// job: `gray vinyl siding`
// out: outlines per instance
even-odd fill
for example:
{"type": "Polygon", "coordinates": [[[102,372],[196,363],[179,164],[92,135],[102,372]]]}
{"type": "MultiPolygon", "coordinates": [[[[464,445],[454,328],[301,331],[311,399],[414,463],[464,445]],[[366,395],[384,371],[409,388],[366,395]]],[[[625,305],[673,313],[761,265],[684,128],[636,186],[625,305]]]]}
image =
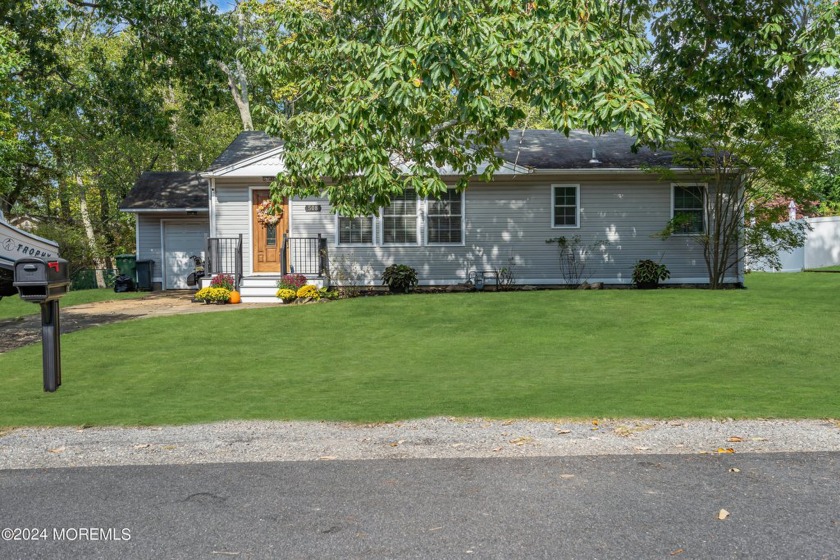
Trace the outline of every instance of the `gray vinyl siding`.
{"type": "Polygon", "coordinates": [[[162,221],[175,222],[179,221],[188,222],[206,222],[208,215],[190,215],[178,212],[155,213],[151,212],[137,213],[137,225],[139,245],[136,249],[137,260],[150,260],[154,261],[152,274],[153,282],[162,282],[163,278],[162,263],[163,258],[162,251],[162,221]]]}
{"type": "MultiPolygon", "coordinates": [[[[379,237],[374,246],[336,246],[336,220],[326,200],[292,201],[291,236],[296,237],[313,237],[320,233],[327,238],[331,266],[361,276],[365,283],[377,285],[383,269],[393,263],[407,264],[415,268],[422,284],[443,284],[465,281],[471,271],[501,268],[513,262],[519,283],[562,283],[556,244],[546,244],[547,239],[580,235],[584,245],[599,240],[607,241],[603,249],[596,251],[587,262],[584,279],[614,283],[629,283],[633,266],[639,259],[651,259],[663,262],[671,271],[671,282],[706,282],[707,274],[701,248],[691,236],[674,236],[664,241],[653,236],[664,228],[671,215],[671,183],[647,179],[608,177],[600,178],[563,176],[552,178],[501,179],[493,183],[475,183],[467,189],[465,201],[465,244],[445,246],[425,245],[407,247],[382,246],[379,237]],[[580,185],[580,228],[551,228],[552,184],[580,185]],[[321,204],[321,212],[306,212],[306,204],[321,204]]],[[[421,231],[421,244],[426,240],[421,231]]]]}
{"type": "Polygon", "coordinates": [[[215,200],[215,232],[211,233],[214,237],[233,238],[243,235],[243,269],[247,274],[251,269],[252,251],[250,225],[250,187],[268,188],[268,186],[260,186],[258,181],[246,179],[235,180],[224,180],[216,179],[215,200]]]}
{"type": "Polygon", "coordinates": [[[154,261],[152,274],[153,281],[160,282],[162,277],[162,270],[161,266],[162,258],[161,219],[169,218],[173,217],[166,214],[137,213],[137,222],[139,245],[136,250],[137,256],[137,260],[150,260],[154,261]]]}

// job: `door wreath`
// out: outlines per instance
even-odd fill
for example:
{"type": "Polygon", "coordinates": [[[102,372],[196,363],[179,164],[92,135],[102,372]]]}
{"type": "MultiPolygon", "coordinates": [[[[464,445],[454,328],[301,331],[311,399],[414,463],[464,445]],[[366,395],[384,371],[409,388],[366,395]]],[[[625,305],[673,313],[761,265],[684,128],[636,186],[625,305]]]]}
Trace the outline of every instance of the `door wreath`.
{"type": "Polygon", "coordinates": [[[283,210],[281,206],[275,213],[272,213],[273,203],[270,199],[262,202],[257,206],[256,213],[256,217],[258,222],[265,227],[277,225],[282,218],[283,214],[283,210]]]}

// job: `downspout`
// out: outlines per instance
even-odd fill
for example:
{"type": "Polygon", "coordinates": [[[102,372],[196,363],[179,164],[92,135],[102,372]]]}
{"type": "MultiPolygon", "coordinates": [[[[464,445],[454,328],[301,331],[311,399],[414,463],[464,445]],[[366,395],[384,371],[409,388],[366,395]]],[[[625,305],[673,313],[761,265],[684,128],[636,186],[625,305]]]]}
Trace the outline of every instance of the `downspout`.
{"type": "Polygon", "coordinates": [[[215,177],[211,177],[208,189],[209,212],[210,222],[209,226],[210,230],[210,237],[216,237],[216,221],[215,210],[216,206],[215,195],[215,177]]]}

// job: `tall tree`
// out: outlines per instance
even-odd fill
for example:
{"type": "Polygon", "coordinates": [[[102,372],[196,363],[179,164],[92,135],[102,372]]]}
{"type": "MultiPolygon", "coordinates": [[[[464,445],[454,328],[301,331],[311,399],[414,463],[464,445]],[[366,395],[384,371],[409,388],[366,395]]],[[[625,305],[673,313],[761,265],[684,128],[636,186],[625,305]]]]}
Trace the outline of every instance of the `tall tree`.
{"type": "Polygon", "coordinates": [[[494,151],[511,127],[525,116],[522,106],[535,108],[557,131],[584,128],[594,133],[621,128],[645,138],[660,136],[661,126],[636,70],[649,45],[640,29],[636,0],[619,3],[608,0],[549,0],[542,2],[499,0],[338,0],[334,2],[269,0],[262,7],[262,14],[276,25],[254,64],[261,78],[276,85],[274,105],[262,108],[269,114],[268,131],[284,137],[287,172],[276,183],[283,196],[326,194],[335,208],[344,213],[370,212],[410,187],[423,196],[438,196],[447,188],[441,174],[447,169],[463,175],[457,186],[464,189],[470,177],[481,175],[488,179],[504,162],[494,151]]]}
{"type": "MultiPolygon", "coordinates": [[[[711,288],[723,286],[729,273],[743,260],[745,243],[757,255],[772,258],[773,245],[764,242],[770,238],[778,249],[801,243],[801,233],[779,238],[780,231],[771,227],[775,211],[764,203],[779,196],[803,199],[803,180],[819,161],[814,129],[797,117],[796,109],[803,100],[804,83],[823,68],[839,66],[840,4],[827,0],[653,0],[652,31],[654,40],[645,80],[661,114],[678,159],[712,184],[703,199],[703,229],[694,232],[694,239],[703,247],[711,288]],[[756,209],[751,230],[742,227],[751,202],[756,209]]],[[[695,228],[679,215],[665,230],[695,228]]]]}

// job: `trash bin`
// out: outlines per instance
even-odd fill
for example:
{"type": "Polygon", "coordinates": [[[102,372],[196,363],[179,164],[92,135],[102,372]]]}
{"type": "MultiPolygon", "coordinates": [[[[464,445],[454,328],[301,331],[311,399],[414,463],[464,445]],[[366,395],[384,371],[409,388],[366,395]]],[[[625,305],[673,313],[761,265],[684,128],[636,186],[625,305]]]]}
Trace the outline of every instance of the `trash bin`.
{"type": "Polygon", "coordinates": [[[152,291],[152,278],[153,260],[141,260],[136,261],[137,287],[138,291],[152,291]]]}
{"type": "Polygon", "coordinates": [[[127,276],[133,280],[136,276],[136,256],[133,254],[124,254],[115,256],[116,265],[120,275],[127,276]]]}

